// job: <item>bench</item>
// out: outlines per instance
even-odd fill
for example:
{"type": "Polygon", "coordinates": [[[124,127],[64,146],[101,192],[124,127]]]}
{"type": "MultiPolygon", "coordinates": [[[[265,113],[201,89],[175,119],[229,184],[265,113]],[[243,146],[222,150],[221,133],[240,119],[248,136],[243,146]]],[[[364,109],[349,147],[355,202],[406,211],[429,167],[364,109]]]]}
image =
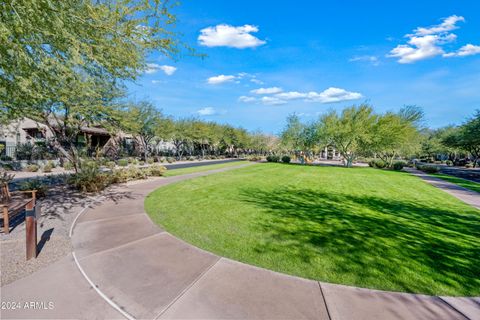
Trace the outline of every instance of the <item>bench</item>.
{"type": "Polygon", "coordinates": [[[22,191],[10,192],[6,182],[1,188],[1,201],[0,205],[2,209],[3,227],[5,234],[9,234],[10,230],[10,220],[16,216],[20,214],[25,210],[29,211],[34,209],[36,201],[36,190],[22,191]]]}

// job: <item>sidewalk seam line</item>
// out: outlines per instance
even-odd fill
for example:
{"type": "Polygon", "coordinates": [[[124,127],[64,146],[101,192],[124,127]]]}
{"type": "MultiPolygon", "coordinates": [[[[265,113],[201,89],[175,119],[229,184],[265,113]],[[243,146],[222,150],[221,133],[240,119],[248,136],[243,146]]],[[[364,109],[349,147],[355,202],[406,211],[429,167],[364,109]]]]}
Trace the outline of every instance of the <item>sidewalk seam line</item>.
{"type": "Polygon", "coordinates": [[[328,318],[331,320],[332,320],[332,319],[327,303],[326,298],[321,285],[320,281],[317,281],[320,291],[321,294],[326,308],[328,318]]]}
{"type": "MultiPolygon", "coordinates": [[[[82,223],[87,223],[100,222],[105,221],[122,219],[128,217],[145,214],[144,213],[146,212],[141,211],[143,212],[138,211],[137,213],[134,213],[112,217],[103,218],[90,220],[79,222],[79,224],[82,223]]],[[[90,206],[90,209],[98,209],[96,208],[91,208],[90,206]]]]}
{"type": "Polygon", "coordinates": [[[466,315],[455,307],[441,297],[439,296],[436,297],[449,307],[461,315],[467,320],[471,320],[471,318],[466,315]]]}
{"type": "Polygon", "coordinates": [[[152,319],[156,320],[161,316],[174,304],[191,288],[213,268],[222,258],[218,256],[218,259],[210,266],[205,270],[189,285],[179,294],[165,307],[160,312],[157,316],[152,319]]]}
{"type": "Polygon", "coordinates": [[[80,260],[84,260],[93,256],[112,251],[129,245],[135,243],[151,238],[158,235],[166,233],[166,231],[161,231],[154,234],[147,236],[134,240],[124,243],[115,247],[113,247],[98,251],[82,257],[78,259],[80,260]]]}
{"type": "Polygon", "coordinates": [[[135,320],[135,317],[134,317],[124,310],[109,298],[99,289],[97,287],[89,277],[88,277],[77,259],[75,252],[71,251],[76,265],[79,270],[83,276],[90,285],[100,296],[102,298],[112,307],[122,314],[124,317],[130,320],[135,320]]]}

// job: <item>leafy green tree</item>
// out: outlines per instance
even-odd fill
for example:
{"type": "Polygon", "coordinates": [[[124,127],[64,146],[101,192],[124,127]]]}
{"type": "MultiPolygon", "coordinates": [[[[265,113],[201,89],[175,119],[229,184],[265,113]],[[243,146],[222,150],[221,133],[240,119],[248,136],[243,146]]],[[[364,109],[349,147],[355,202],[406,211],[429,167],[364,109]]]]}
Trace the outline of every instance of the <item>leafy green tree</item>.
{"type": "Polygon", "coordinates": [[[142,148],[144,159],[147,160],[149,153],[149,149],[163,123],[163,115],[152,103],[145,101],[137,103],[132,103],[128,104],[125,111],[121,114],[122,116],[119,122],[122,128],[127,132],[132,134],[140,144],[142,148]]]}
{"type": "Polygon", "coordinates": [[[345,160],[345,166],[351,167],[355,159],[361,154],[365,152],[365,146],[371,144],[374,134],[374,128],[377,118],[370,106],[364,104],[357,107],[354,106],[344,109],[340,115],[335,111],[331,111],[320,118],[318,124],[318,134],[319,140],[325,144],[332,144],[338,150],[345,160]]]}
{"type": "Polygon", "coordinates": [[[378,155],[389,167],[393,165],[393,160],[398,156],[407,156],[415,153],[420,144],[419,126],[423,116],[423,110],[413,106],[408,106],[401,109],[398,113],[388,112],[382,115],[378,116],[377,120],[373,127],[373,135],[371,140],[365,147],[367,152],[372,152],[378,155]]]}
{"type": "Polygon", "coordinates": [[[304,142],[303,132],[305,125],[301,122],[299,117],[295,113],[288,116],[286,120],[287,124],[281,134],[281,143],[287,148],[294,151],[299,151],[303,148],[304,142]]]}
{"type": "Polygon", "coordinates": [[[125,80],[135,80],[146,68],[146,56],[154,49],[172,57],[178,52],[179,42],[170,30],[176,18],[170,12],[171,7],[169,2],[133,0],[118,1],[70,0],[61,1],[39,0],[7,0],[0,3],[0,105],[2,116],[31,118],[47,125],[53,133],[56,148],[78,168],[79,154],[75,142],[82,126],[109,123],[116,108],[114,101],[123,94],[125,80]]]}
{"type": "Polygon", "coordinates": [[[477,110],[473,117],[468,120],[463,124],[456,129],[458,130],[453,130],[447,135],[443,138],[442,142],[447,146],[452,148],[456,148],[464,150],[471,154],[473,158],[473,164],[476,168],[480,155],[480,110],[477,110]]]}

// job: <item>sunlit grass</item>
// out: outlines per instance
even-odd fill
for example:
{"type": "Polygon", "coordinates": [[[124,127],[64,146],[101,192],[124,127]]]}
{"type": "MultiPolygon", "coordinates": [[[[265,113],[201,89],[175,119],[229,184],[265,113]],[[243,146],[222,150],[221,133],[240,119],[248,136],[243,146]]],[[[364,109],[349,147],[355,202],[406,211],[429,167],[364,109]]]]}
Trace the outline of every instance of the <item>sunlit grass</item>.
{"type": "Polygon", "coordinates": [[[480,295],[480,212],[438,189],[406,173],[367,168],[313,167],[279,164],[261,164],[178,183],[158,189],[146,198],[146,208],[152,219],[173,234],[197,246],[223,256],[273,270],[317,280],[378,289],[433,294],[471,296],[480,295]]]}
{"type": "Polygon", "coordinates": [[[217,164],[211,164],[205,163],[204,165],[185,168],[175,169],[170,169],[165,172],[164,176],[167,177],[180,175],[192,173],[197,172],[201,172],[218,169],[225,168],[242,165],[248,163],[245,161],[232,161],[234,162],[229,162],[217,164]]]}

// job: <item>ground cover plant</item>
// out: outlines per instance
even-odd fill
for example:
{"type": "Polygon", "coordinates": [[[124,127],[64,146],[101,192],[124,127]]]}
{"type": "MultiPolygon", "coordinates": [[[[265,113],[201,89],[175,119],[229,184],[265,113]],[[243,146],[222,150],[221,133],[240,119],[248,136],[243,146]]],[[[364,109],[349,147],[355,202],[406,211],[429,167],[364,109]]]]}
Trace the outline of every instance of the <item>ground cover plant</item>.
{"type": "Polygon", "coordinates": [[[323,281],[386,290],[445,295],[478,296],[480,292],[480,248],[477,243],[480,236],[480,212],[440,190],[405,172],[363,168],[319,167],[268,163],[260,164],[173,184],[154,191],[146,198],[146,209],[154,221],[173,234],[199,247],[226,257],[285,273],[323,281]]]}

